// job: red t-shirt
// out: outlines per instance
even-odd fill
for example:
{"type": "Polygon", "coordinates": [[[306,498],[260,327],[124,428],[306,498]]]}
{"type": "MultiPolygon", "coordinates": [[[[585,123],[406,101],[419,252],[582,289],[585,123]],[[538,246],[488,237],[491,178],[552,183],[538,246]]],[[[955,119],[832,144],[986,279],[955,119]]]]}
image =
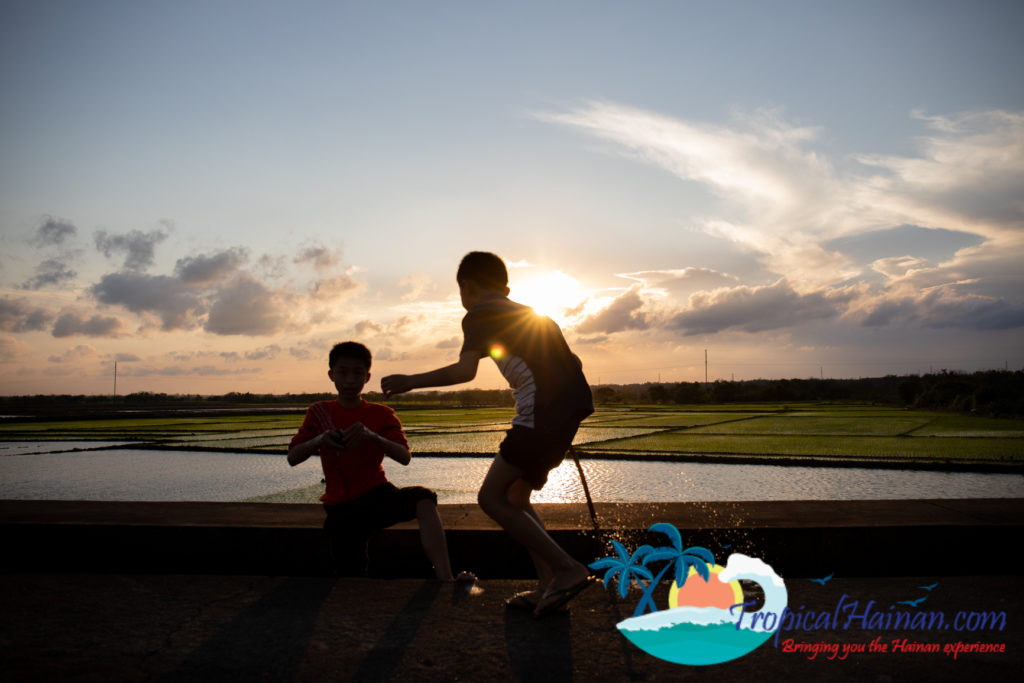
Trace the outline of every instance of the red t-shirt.
{"type": "MultiPolygon", "coordinates": [[[[320,499],[326,506],[354,500],[373,488],[387,481],[382,462],[385,454],[376,444],[365,442],[342,450],[325,445],[321,448],[320,457],[326,483],[326,492],[320,499]]],[[[289,449],[332,429],[345,429],[358,421],[372,431],[407,448],[408,444],[399,420],[392,409],[386,406],[363,401],[356,408],[344,408],[335,401],[322,401],[309,407],[302,425],[290,443],[289,449]]]]}

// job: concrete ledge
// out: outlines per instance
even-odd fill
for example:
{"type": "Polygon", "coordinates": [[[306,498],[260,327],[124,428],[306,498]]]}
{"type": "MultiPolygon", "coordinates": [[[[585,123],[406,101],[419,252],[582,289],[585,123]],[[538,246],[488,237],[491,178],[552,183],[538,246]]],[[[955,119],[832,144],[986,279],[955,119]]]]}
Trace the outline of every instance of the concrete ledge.
{"type": "MultiPolygon", "coordinates": [[[[949,547],[992,548],[1020,535],[1024,521],[1024,499],[963,499],[951,500],[718,502],[700,503],[597,504],[599,531],[595,531],[585,504],[549,504],[536,506],[555,539],[583,562],[608,555],[607,539],[618,538],[632,548],[644,543],[662,543],[664,538],[644,531],[655,522],[670,522],[681,530],[684,545],[703,545],[721,557],[732,552],[746,552],[762,558],[786,576],[824,576],[840,567],[847,576],[927,575],[942,565],[946,571],[958,571],[947,555],[949,547]]],[[[25,571],[282,575],[322,576],[329,572],[328,552],[321,528],[324,517],[319,505],[190,502],[184,503],[56,501],[0,501],[0,527],[7,545],[0,568],[4,573],[25,571]]],[[[528,555],[474,505],[443,505],[439,507],[447,530],[453,566],[489,577],[518,578],[532,575],[528,555]]],[[[378,576],[430,576],[430,571],[421,552],[415,523],[404,523],[381,532],[371,541],[372,573],[378,576]]],[[[969,565],[961,569],[972,574],[1006,572],[1006,567],[969,565]]]]}

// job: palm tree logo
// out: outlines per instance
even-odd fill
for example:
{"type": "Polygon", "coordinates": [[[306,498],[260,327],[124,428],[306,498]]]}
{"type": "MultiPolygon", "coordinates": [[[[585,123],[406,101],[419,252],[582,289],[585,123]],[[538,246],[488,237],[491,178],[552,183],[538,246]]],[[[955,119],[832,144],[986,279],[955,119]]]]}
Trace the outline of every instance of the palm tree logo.
{"type": "Polygon", "coordinates": [[[762,587],[766,598],[759,613],[781,615],[788,599],[783,580],[763,561],[737,553],[730,554],[726,567],[717,565],[713,553],[702,546],[684,547],[680,533],[674,525],[656,522],[647,531],[665,536],[668,544],[662,546],[642,545],[632,553],[618,540],[611,541],[616,556],[602,558],[590,564],[590,568],[605,571],[603,579],[606,589],[616,584],[619,597],[625,599],[633,586],[640,586],[642,593],[633,615],[616,625],[623,635],[646,652],[671,662],[694,665],[712,664],[731,660],[750,652],[772,636],[779,619],[771,619],[772,628],[765,627],[766,619],[742,621],[744,602],[740,579],[754,581],[762,587]],[[667,609],[659,611],[655,602],[655,591],[664,581],[670,584],[667,609]]]}
{"type": "Polygon", "coordinates": [[[667,535],[670,545],[656,548],[649,545],[640,546],[631,556],[619,541],[611,540],[617,556],[600,559],[589,565],[592,570],[607,569],[603,578],[606,588],[618,575],[618,591],[620,598],[625,599],[635,578],[638,583],[645,581],[641,598],[634,612],[634,617],[658,610],[653,598],[653,593],[669,570],[673,570],[675,586],[681,587],[685,584],[691,566],[706,583],[710,576],[710,567],[716,566],[713,554],[705,548],[698,546],[683,549],[681,535],[675,526],[665,523],[656,523],[647,530],[667,535]],[[657,562],[665,562],[656,575],[646,566],[657,562]]]}

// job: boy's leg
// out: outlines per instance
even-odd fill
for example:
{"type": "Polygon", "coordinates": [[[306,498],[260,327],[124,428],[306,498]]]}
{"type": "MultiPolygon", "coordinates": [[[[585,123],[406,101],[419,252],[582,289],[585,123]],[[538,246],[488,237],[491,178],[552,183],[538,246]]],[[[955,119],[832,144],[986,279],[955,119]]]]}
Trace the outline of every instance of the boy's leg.
{"type": "Polygon", "coordinates": [[[456,576],[452,574],[445,532],[437,509],[436,494],[429,489],[419,486],[404,487],[399,489],[388,483],[381,487],[384,496],[381,500],[382,506],[375,515],[380,519],[382,526],[390,526],[395,523],[416,519],[419,526],[421,543],[425,553],[433,568],[436,576],[439,580],[450,581],[471,582],[476,580],[475,576],[467,572],[462,572],[456,576]]]}
{"type": "Polygon", "coordinates": [[[430,499],[421,499],[416,506],[416,515],[419,525],[421,541],[424,551],[433,567],[437,578],[443,581],[450,581],[454,580],[451,568],[445,533],[434,501],[430,499]]]}
{"type": "Polygon", "coordinates": [[[565,552],[551,537],[535,517],[509,500],[509,493],[516,481],[522,479],[523,471],[507,462],[499,452],[488,471],[478,495],[478,501],[482,509],[514,538],[535,554],[550,568],[551,578],[546,587],[547,591],[568,589],[584,581],[589,575],[588,569],[565,552]]]}
{"type": "MultiPolygon", "coordinates": [[[[530,499],[534,489],[529,483],[522,479],[517,479],[510,487],[508,491],[508,498],[511,503],[532,517],[541,528],[546,529],[541,519],[532,505],[530,499]]],[[[539,602],[551,580],[553,575],[552,569],[540,555],[531,549],[527,548],[536,570],[538,578],[538,587],[527,600],[535,604],[539,602]]]]}
{"type": "Polygon", "coordinates": [[[367,545],[372,530],[364,528],[356,522],[350,514],[340,506],[331,506],[328,510],[324,526],[327,535],[335,574],[339,576],[365,576],[368,564],[367,545]]]}

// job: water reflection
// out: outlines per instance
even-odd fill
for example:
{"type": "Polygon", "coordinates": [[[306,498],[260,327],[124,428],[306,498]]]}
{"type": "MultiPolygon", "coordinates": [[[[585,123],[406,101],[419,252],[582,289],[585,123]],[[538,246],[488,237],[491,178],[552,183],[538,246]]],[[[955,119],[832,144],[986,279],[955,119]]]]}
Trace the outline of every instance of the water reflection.
{"type": "MultiPolygon", "coordinates": [[[[593,500],[603,502],[793,500],[845,500],[947,498],[1024,497],[1024,478],[1020,475],[888,470],[861,468],[827,468],[750,465],[596,460],[582,462],[584,472],[593,500]]],[[[436,489],[447,503],[473,503],[490,459],[424,458],[406,468],[388,467],[388,476],[398,485],[420,484],[436,489]]],[[[550,473],[547,487],[533,495],[533,502],[584,502],[585,496],[574,462],[567,460],[550,473]]]]}
{"type": "MultiPolygon", "coordinates": [[[[1024,497],[1024,478],[1020,475],[929,472],[843,468],[788,467],[761,465],[584,460],[583,467],[593,500],[604,502],[798,500],[1024,497]]],[[[0,499],[150,500],[155,501],[236,501],[319,484],[322,474],[315,457],[300,467],[289,468],[283,456],[232,453],[128,450],[0,456],[0,499]]],[[[436,489],[441,503],[471,503],[491,462],[489,458],[438,458],[415,458],[407,468],[391,462],[385,465],[389,477],[397,486],[417,484],[436,489]]],[[[536,502],[582,502],[586,498],[574,463],[569,459],[549,475],[549,484],[532,498],[536,502]]]]}

